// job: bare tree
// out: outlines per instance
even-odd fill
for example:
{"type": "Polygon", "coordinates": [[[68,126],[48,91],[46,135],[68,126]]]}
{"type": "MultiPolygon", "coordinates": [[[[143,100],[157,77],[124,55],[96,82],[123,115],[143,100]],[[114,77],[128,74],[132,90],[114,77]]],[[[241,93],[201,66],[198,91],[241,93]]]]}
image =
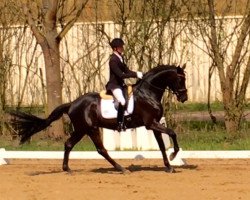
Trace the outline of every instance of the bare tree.
{"type": "Polygon", "coordinates": [[[225,125],[228,132],[234,132],[239,130],[246,101],[246,92],[250,76],[250,55],[249,57],[250,40],[249,36],[250,30],[250,1],[248,0],[244,3],[245,7],[241,17],[238,17],[239,11],[237,11],[239,5],[237,5],[238,1],[223,1],[222,5],[214,2],[214,0],[200,1],[195,2],[183,0],[188,12],[189,20],[192,21],[191,28],[194,33],[198,33],[206,45],[207,49],[207,53],[210,57],[212,61],[211,67],[215,67],[218,73],[219,77],[222,95],[222,101],[224,106],[225,120],[225,125]],[[234,20],[229,21],[228,16],[235,16],[234,20]],[[232,27],[229,31],[228,24],[232,27]]]}
{"type": "MultiPolygon", "coordinates": [[[[12,67],[13,69],[12,56],[13,52],[11,47],[10,40],[13,36],[17,34],[16,32],[11,29],[12,24],[16,23],[18,21],[20,14],[19,10],[15,9],[15,7],[12,1],[3,1],[0,5],[0,11],[1,9],[0,16],[0,134],[4,133],[3,132],[5,119],[4,118],[4,113],[6,106],[7,102],[6,101],[7,97],[6,96],[7,91],[6,93],[8,83],[9,75],[12,67]]],[[[10,102],[7,103],[10,104],[10,102]]]]}
{"type": "MultiPolygon", "coordinates": [[[[22,7],[25,18],[33,33],[38,43],[42,49],[45,63],[46,71],[46,78],[47,100],[47,113],[50,113],[54,108],[62,103],[62,83],[60,69],[60,53],[59,46],[62,39],[74,24],[80,16],[88,0],[71,1],[59,0],[44,0],[40,1],[22,0],[20,6],[22,7]]],[[[49,136],[56,138],[61,138],[63,135],[63,126],[62,121],[57,121],[49,130],[49,136]]]]}
{"type": "Polygon", "coordinates": [[[72,101],[77,97],[87,92],[93,91],[97,91],[103,88],[104,78],[102,73],[104,64],[106,64],[104,57],[107,56],[104,50],[104,42],[101,35],[95,33],[100,33],[94,24],[89,24],[82,25],[76,26],[76,32],[82,36],[77,36],[77,42],[74,46],[76,50],[73,56],[70,50],[72,48],[72,44],[73,43],[69,44],[71,41],[66,38],[63,43],[63,48],[66,50],[64,54],[61,58],[62,62],[62,69],[64,89],[65,89],[68,96],[68,101],[72,101]],[[86,37],[81,35],[88,33],[88,31],[90,35],[86,37]],[[89,40],[90,37],[94,37],[94,40],[89,40]],[[85,33],[82,32],[83,28],[85,33]]]}

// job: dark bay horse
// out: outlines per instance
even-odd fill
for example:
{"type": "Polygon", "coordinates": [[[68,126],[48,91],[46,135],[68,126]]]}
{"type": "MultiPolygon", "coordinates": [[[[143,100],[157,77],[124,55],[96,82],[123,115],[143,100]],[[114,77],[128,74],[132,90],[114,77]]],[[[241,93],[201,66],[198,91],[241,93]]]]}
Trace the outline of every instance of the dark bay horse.
{"type": "MultiPolygon", "coordinates": [[[[125,121],[127,128],[135,128],[140,126],[144,126],[148,129],[152,129],[162,154],[164,163],[166,167],[166,172],[174,172],[173,168],[170,164],[167,157],[165,148],[161,133],[168,134],[172,140],[174,147],[174,151],[170,156],[171,160],[175,158],[179,150],[176,134],[172,129],[165,127],[159,123],[160,120],[163,115],[163,108],[161,104],[161,100],[165,89],[168,89],[176,95],[178,101],[183,102],[187,101],[187,91],[185,83],[186,79],[185,78],[184,67],[169,65],[159,65],[146,73],[142,79],[137,81],[133,86],[134,103],[134,109],[133,113],[125,118],[125,121]]],[[[100,113],[100,97],[99,93],[92,92],[90,93],[86,93],[70,103],[63,104],[54,109],[47,119],[43,119],[29,114],[18,112],[11,113],[14,117],[12,123],[18,128],[18,132],[21,138],[20,144],[26,141],[33,135],[49,126],[54,121],[60,118],[65,112],[69,116],[74,128],[74,130],[69,138],[65,143],[65,149],[63,163],[63,171],[70,171],[68,164],[69,156],[70,152],[77,142],[78,143],[84,135],[88,135],[92,140],[99,154],[100,154],[113,165],[115,169],[125,172],[128,171],[112,159],[105,148],[101,139],[101,135],[99,129],[101,127],[115,130],[117,127],[117,123],[116,119],[103,119],[100,113]]]]}

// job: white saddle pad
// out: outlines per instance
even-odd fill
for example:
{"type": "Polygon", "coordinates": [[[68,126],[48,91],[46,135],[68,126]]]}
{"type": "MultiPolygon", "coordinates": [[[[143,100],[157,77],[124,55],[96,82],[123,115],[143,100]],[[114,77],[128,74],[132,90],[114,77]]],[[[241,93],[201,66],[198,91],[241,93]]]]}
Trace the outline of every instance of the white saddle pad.
{"type": "MultiPolygon", "coordinates": [[[[117,112],[119,112],[115,109],[114,104],[114,100],[111,100],[101,99],[101,114],[103,118],[109,119],[116,118],[117,116],[117,112]]],[[[127,109],[124,114],[126,116],[130,114],[132,114],[132,113],[134,109],[134,100],[133,95],[132,95],[129,100],[128,104],[127,109]]]]}

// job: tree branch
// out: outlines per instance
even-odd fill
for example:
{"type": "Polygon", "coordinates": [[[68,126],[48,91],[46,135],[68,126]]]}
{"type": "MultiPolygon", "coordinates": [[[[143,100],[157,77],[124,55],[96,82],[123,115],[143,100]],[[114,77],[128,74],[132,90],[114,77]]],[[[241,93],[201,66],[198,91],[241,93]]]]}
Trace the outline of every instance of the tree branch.
{"type": "Polygon", "coordinates": [[[88,0],[84,0],[86,1],[82,1],[80,5],[79,5],[77,9],[77,6],[76,6],[72,13],[72,16],[71,14],[70,18],[63,27],[60,33],[58,34],[57,38],[60,42],[61,40],[67,33],[74,24],[77,21],[81,14],[84,8],[88,2],[88,0]]]}
{"type": "Polygon", "coordinates": [[[32,17],[32,14],[30,9],[28,5],[29,1],[27,3],[23,3],[22,6],[24,14],[27,20],[27,22],[29,25],[33,33],[36,38],[38,43],[41,44],[44,40],[45,39],[43,35],[38,28],[36,24],[36,20],[32,17]]]}
{"type": "Polygon", "coordinates": [[[57,22],[56,18],[57,14],[57,10],[58,0],[43,0],[42,3],[42,7],[44,14],[44,25],[48,31],[55,30],[56,22],[57,22]]]}
{"type": "Polygon", "coordinates": [[[250,78],[250,57],[248,57],[248,60],[244,74],[241,86],[239,94],[239,98],[240,97],[238,101],[239,104],[243,103],[243,102],[245,99],[246,91],[250,78]]]}
{"type": "Polygon", "coordinates": [[[232,61],[230,65],[232,68],[231,74],[229,74],[230,77],[233,76],[237,68],[237,64],[241,55],[242,50],[245,43],[245,40],[248,34],[249,34],[250,28],[250,4],[248,4],[248,8],[247,11],[248,13],[246,17],[242,26],[239,38],[237,41],[237,43],[234,54],[233,55],[232,61]]]}
{"type": "Polygon", "coordinates": [[[214,54],[214,62],[215,62],[218,69],[219,74],[221,82],[221,83],[225,83],[225,75],[224,71],[222,57],[221,59],[220,53],[218,41],[217,34],[215,18],[214,1],[215,0],[208,0],[209,12],[209,20],[211,24],[210,26],[211,28],[211,36],[210,43],[211,41],[212,50],[214,54]]]}

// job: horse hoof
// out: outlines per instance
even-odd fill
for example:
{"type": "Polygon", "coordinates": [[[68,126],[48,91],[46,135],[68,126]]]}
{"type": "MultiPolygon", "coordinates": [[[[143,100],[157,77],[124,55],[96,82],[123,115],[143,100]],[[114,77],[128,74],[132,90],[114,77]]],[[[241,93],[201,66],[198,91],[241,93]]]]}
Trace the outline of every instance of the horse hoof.
{"type": "Polygon", "coordinates": [[[122,169],[122,173],[125,174],[130,174],[131,172],[130,171],[126,169],[122,169]]]}
{"type": "Polygon", "coordinates": [[[170,166],[169,168],[168,166],[165,170],[165,172],[170,173],[175,173],[176,172],[174,168],[170,166]]]}
{"type": "Polygon", "coordinates": [[[171,153],[169,157],[170,161],[172,161],[176,156],[176,154],[175,153],[171,153]]]}
{"type": "Polygon", "coordinates": [[[63,171],[67,172],[71,172],[71,169],[69,167],[65,166],[63,166],[63,171]]]}

